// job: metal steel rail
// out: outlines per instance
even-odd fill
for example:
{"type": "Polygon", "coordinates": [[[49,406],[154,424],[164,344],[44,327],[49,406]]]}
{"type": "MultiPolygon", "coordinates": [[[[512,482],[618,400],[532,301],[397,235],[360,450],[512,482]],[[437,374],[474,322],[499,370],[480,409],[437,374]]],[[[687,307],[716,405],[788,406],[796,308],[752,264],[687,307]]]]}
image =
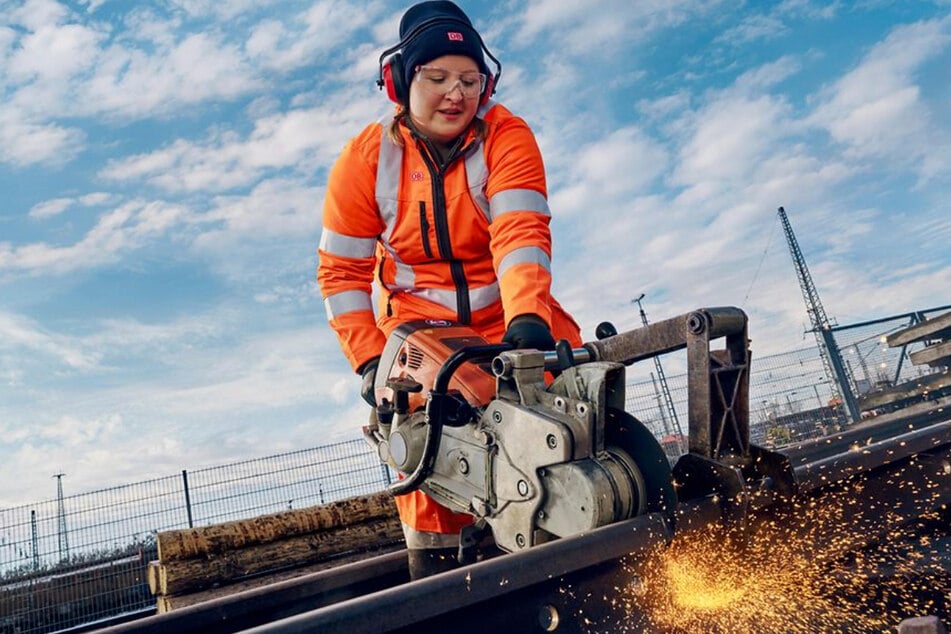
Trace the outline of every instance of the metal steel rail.
{"type": "MultiPolygon", "coordinates": [[[[669,541],[670,535],[663,517],[658,514],[649,514],[606,526],[576,537],[549,542],[516,554],[503,555],[462,568],[411,583],[406,582],[406,554],[402,551],[306,576],[299,579],[233,595],[103,630],[111,634],[205,633],[244,632],[346,632],[352,634],[387,632],[452,615],[462,609],[482,606],[514,593],[546,587],[548,594],[567,576],[609,565],[626,556],[640,557],[669,541]]],[[[538,622],[538,610],[533,608],[525,628],[538,622]]],[[[509,612],[504,618],[510,623],[515,616],[509,612]]]]}

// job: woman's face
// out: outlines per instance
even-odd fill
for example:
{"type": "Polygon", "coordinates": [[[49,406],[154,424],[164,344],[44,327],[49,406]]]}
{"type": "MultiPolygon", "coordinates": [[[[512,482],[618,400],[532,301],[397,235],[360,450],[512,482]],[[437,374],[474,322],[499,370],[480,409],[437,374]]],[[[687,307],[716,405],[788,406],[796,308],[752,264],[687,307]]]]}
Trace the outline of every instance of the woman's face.
{"type": "Polygon", "coordinates": [[[409,93],[410,115],[417,129],[432,141],[450,143],[465,131],[475,116],[479,105],[479,94],[467,97],[464,92],[473,93],[473,78],[478,78],[479,68],[473,59],[460,55],[445,55],[427,63],[415,71],[411,81],[409,93]]]}

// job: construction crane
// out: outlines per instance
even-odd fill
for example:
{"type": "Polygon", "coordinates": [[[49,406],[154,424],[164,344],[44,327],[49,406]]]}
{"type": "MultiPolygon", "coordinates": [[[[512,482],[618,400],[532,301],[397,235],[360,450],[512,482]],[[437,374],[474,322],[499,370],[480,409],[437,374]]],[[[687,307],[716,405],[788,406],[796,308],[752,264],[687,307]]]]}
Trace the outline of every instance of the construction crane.
{"type": "Polygon", "coordinates": [[[845,406],[849,421],[853,423],[861,419],[855,398],[851,380],[846,370],[837,345],[832,333],[832,324],[827,316],[790,223],[783,207],[778,207],[778,213],[793,261],[813,331],[816,337],[826,375],[831,379],[831,388],[834,400],[840,402],[845,406]]]}

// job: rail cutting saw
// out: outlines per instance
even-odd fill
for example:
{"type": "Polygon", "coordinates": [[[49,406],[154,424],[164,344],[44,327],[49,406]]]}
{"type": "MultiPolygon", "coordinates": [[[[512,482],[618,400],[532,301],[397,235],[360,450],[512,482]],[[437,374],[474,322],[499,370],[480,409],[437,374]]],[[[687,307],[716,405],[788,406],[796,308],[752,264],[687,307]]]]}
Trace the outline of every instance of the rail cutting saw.
{"type": "Polygon", "coordinates": [[[669,461],[658,441],[643,424],[625,411],[625,368],[635,361],[700,343],[702,365],[729,363],[731,347],[746,352],[746,315],[736,308],[710,308],[619,334],[610,323],[601,323],[596,332],[598,339],[575,349],[560,341],[555,351],[514,350],[507,344],[490,344],[467,326],[432,320],[408,322],[392,332],[382,354],[375,386],[377,417],[363,432],[382,460],[401,476],[389,489],[395,496],[419,489],[452,510],[474,515],[477,527],[490,529],[497,545],[510,553],[559,537],[567,537],[648,512],[660,512],[673,522],[677,499],[669,461]],[[742,335],[725,351],[708,352],[711,337],[742,335]]]}

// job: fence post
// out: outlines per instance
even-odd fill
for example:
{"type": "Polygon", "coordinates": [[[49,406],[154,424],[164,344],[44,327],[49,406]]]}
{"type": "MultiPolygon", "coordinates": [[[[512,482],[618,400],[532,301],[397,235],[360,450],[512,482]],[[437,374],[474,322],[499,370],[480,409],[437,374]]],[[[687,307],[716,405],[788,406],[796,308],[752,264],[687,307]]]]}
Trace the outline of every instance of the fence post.
{"type": "Polygon", "coordinates": [[[38,538],[37,521],[36,512],[34,508],[31,512],[31,527],[33,570],[35,573],[39,568],[38,538]]]}
{"type": "Polygon", "coordinates": [[[389,487],[392,483],[391,479],[391,475],[389,469],[385,463],[381,463],[381,468],[383,479],[385,486],[389,487]]]}
{"type": "Polygon", "coordinates": [[[188,483],[187,470],[182,470],[182,475],[185,500],[188,522],[188,527],[193,529],[193,521],[189,488],[188,483]]]}

